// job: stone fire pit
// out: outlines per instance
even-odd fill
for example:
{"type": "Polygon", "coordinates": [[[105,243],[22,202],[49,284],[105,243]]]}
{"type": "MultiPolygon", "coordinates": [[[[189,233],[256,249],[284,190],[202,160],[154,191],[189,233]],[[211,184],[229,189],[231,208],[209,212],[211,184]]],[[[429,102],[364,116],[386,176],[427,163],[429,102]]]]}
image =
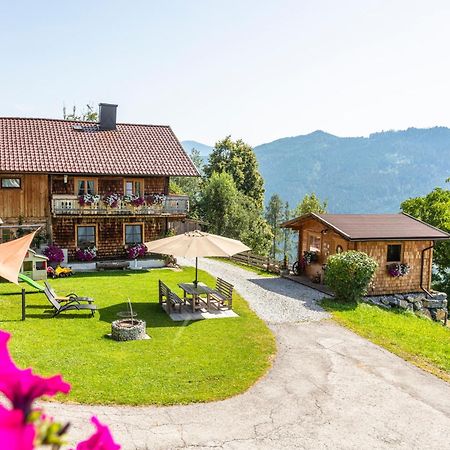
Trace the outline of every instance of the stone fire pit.
{"type": "Polygon", "coordinates": [[[138,340],[148,339],[146,332],[146,322],[138,319],[127,318],[125,319],[120,319],[112,322],[111,327],[111,338],[117,341],[121,341],[138,340]]]}

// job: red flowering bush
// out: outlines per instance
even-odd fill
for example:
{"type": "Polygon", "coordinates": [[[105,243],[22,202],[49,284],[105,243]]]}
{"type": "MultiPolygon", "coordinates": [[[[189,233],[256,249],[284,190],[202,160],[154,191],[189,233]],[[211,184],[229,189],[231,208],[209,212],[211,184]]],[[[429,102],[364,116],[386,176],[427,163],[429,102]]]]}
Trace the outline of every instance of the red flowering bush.
{"type": "MultiPolygon", "coordinates": [[[[9,450],[31,450],[41,445],[51,445],[52,450],[58,449],[64,444],[64,440],[69,424],[62,425],[45,416],[41,410],[33,407],[34,401],[43,396],[53,396],[59,393],[69,393],[70,385],[64,381],[60,375],[44,378],[33,373],[31,369],[19,369],[11,358],[7,346],[10,336],[9,334],[0,330],[0,391],[9,400],[10,408],[0,405],[0,447],[9,450]]],[[[108,427],[100,423],[94,416],[92,420],[97,430],[90,438],[78,444],[76,450],[119,450],[120,446],[114,442],[108,427]]]]}

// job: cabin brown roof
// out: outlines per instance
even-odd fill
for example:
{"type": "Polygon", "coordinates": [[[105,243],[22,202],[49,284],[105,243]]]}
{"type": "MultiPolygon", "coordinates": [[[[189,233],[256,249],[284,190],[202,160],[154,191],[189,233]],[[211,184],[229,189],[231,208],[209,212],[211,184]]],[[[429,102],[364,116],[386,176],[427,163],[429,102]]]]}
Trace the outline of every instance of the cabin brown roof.
{"type": "Polygon", "coordinates": [[[305,220],[312,219],[318,220],[335,231],[348,240],[354,241],[375,240],[433,240],[450,239],[450,234],[403,213],[397,214],[321,214],[311,213],[296,218],[281,224],[282,227],[293,228],[298,228],[305,220]]]}
{"type": "Polygon", "coordinates": [[[137,175],[198,176],[198,172],[169,126],[152,125],[118,124],[116,130],[99,131],[96,123],[48,119],[12,118],[0,118],[0,172],[30,172],[109,175],[137,175]]]}

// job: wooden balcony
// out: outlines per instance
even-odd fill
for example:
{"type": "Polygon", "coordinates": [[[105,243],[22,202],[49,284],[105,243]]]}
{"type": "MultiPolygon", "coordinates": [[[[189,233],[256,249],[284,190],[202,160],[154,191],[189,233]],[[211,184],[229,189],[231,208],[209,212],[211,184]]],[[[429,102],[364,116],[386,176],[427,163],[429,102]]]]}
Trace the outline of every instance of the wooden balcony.
{"type": "Polygon", "coordinates": [[[134,206],[128,203],[119,202],[117,207],[110,207],[100,200],[97,204],[80,206],[78,197],[74,195],[61,195],[53,194],[51,202],[52,213],[54,216],[67,215],[97,215],[112,216],[141,215],[164,216],[183,216],[187,214],[189,210],[189,200],[188,196],[178,195],[167,195],[160,204],[134,206]]]}

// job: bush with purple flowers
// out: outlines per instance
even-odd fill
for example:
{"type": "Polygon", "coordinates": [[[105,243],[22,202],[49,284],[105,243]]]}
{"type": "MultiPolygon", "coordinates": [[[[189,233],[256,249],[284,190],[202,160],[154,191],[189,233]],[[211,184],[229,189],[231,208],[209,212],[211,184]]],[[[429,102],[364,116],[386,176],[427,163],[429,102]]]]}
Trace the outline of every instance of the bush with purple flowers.
{"type": "Polygon", "coordinates": [[[64,254],[62,250],[59,246],[55,245],[50,245],[43,251],[44,255],[48,258],[50,262],[59,263],[61,263],[64,259],[64,254]]]}

